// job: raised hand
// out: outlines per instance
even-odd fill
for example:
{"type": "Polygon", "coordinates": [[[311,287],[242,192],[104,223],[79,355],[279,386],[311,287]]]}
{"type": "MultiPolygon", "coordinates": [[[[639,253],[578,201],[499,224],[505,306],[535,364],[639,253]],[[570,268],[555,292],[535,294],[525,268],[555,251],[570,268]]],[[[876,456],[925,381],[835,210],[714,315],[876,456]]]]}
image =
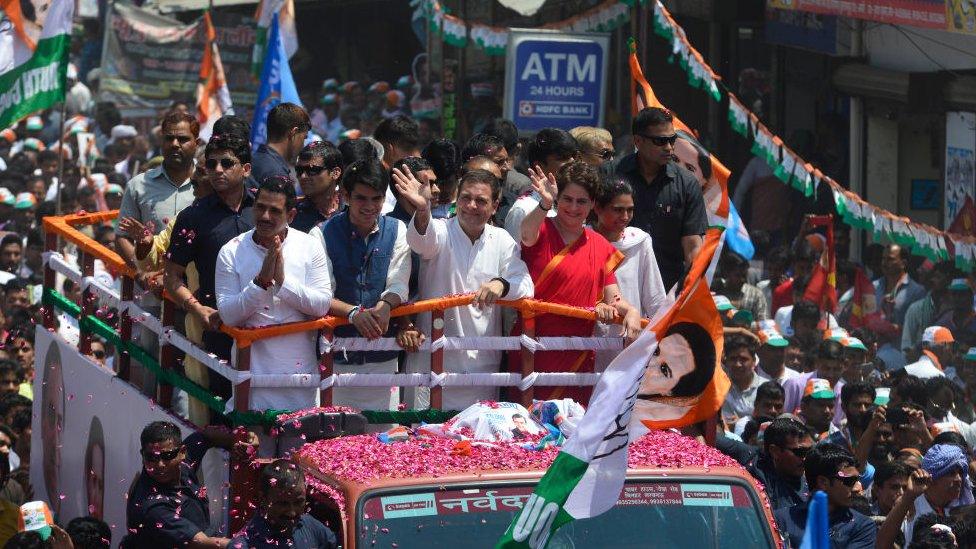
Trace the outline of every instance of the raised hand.
{"type": "Polygon", "coordinates": [[[153,233],[142,223],[138,220],[132,217],[124,217],[119,222],[119,230],[135,243],[152,244],[153,233]]]}
{"type": "Polygon", "coordinates": [[[543,209],[549,209],[554,205],[555,198],[558,194],[558,189],[555,177],[551,174],[546,174],[540,166],[529,167],[529,174],[534,191],[540,196],[540,204],[543,209]]]}
{"type": "Polygon", "coordinates": [[[418,211],[429,209],[429,205],[431,198],[430,190],[428,186],[420,182],[408,167],[404,165],[402,170],[398,168],[393,168],[393,179],[397,190],[401,199],[418,211]]]}

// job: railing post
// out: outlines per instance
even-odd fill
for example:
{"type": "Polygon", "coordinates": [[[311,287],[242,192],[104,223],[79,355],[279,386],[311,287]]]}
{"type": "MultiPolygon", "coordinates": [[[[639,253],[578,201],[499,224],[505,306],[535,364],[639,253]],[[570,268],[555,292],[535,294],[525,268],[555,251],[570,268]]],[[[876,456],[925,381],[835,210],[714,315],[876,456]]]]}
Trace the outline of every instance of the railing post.
{"type": "MultiPolygon", "coordinates": [[[[55,328],[56,308],[52,305],[46,305],[42,308],[43,314],[43,324],[46,330],[53,331],[55,328]]],[[[45,263],[43,285],[44,289],[49,289],[56,290],[56,273],[49,264],[45,263]]],[[[58,252],[58,234],[54,231],[45,234],[45,251],[50,252],[58,252]]]]}
{"type": "MultiPolygon", "coordinates": [[[[159,348],[159,359],[161,368],[172,373],[176,370],[176,348],[166,340],[166,336],[169,330],[174,330],[175,306],[170,300],[162,299],[161,316],[162,333],[158,334],[159,348]]],[[[163,383],[160,375],[157,385],[158,396],[160,405],[166,409],[170,409],[172,405],[173,387],[170,383],[163,383]]]]}
{"type": "MultiPolygon", "coordinates": [[[[332,376],[334,372],[334,368],[333,355],[331,349],[331,345],[334,339],[334,334],[332,328],[327,326],[322,329],[322,335],[329,347],[322,355],[319,362],[320,380],[332,376]]],[[[331,406],[333,401],[333,386],[323,389],[320,386],[320,406],[331,406]]]]}
{"type": "MultiPolygon", "coordinates": [[[[130,276],[122,275],[122,281],[120,299],[119,334],[121,342],[127,344],[132,342],[132,320],[127,305],[134,301],[134,280],[130,276]]],[[[131,369],[131,355],[124,345],[117,349],[118,355],[118,376],[125,381],[130,381],[131,369]]]]}
{"type": "MultiPolygon", "coordinates": [[[[520,310],[522,330],[523,335],[531,338],[535,338],[535,315],[533,311],[529,310],[520,310]]],[[[534,370],[534,354],[523,344],[521,354],[521,375],[524,377],[530,375],[534,370]]],[[[534,396],[534,387],[529,387],[524,390],[520,390],[520,396],[521,404],[527,408],[531,406],[534,396]]]]}
{"type": "MultiPolygon", "coordinates": [[[[250,407],[249,401],[250,383],[249,378],[234,386],[233,393],[235,404],[235,410],[243,413],[249,411],[250,407]]],[[[249,372],[250,368],[250,346],[242,347],[235,343],[234,349],[235,357],[234,366],[237,371],[249,372]]]]}
{"type": "MultiPolygon", "coordinates": [[[[432,327],[431,336],[431,344],[443,337],[444,331],[444,309],[437,309],[431,312],[432,327]]],[[[442,374],[444,371],[444,352],[443,347],[432,351],[431,358],[431,374],[442,374]]],[[[438,410],[443,409],[443,392],[441,384],[430,388],[430,408],[438,410]]]]}
{"type": "MultiPolygon", "coordinates": [[[[85,318],[94,314],[97,309],[98,297],[95,291],[88,287],[83,287],[80,307],[81,313],[78,319],[80,336],[79,339],[79,351],[84,355],[90,354],[91,350],[92,335],[90,330],[86,328],[85,318]]],[[[85,279],[93,276],[94,272],[94,256],[86,251],[79,249],[82,277],[80,284],[84,285],[85,279]]]]}
{"type": "MultiPolygon", "coordinates": [[[[231,533],[243,527],[250,515],[252,510],[249,506],[249,501],[245,496],[247,492],[247,483],[252,477],[246,462],[232,453],[230,459],[230,496],[231,506],[230,513],[231,533]]],[[[250,408],[249,398],[250,380],[246,380],[234,386],[233,393],[235,410],[242,413],[248,412],[250,408]]],[[[234,358],[234,368],[239,371],[250,371],[250,346],[242,347],[235,343],[232,353],[234,358]]]]}

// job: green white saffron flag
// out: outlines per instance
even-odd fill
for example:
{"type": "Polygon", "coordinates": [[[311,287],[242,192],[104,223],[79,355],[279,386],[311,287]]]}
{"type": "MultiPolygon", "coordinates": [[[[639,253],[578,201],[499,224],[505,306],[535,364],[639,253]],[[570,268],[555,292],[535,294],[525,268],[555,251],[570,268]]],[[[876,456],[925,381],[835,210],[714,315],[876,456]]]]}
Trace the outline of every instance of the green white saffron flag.
{"type": "Polygon", "coordinates": [[[48,108],[64,99],[66,86],[66,76],[72,19],[74,10],[74,0],[52,0],[38,37],[30,36],[24,25],[18,0],[0,0],[4,26],[0,33],[0,79],[0,128],[8,127],[27,115],[48,108]]]}

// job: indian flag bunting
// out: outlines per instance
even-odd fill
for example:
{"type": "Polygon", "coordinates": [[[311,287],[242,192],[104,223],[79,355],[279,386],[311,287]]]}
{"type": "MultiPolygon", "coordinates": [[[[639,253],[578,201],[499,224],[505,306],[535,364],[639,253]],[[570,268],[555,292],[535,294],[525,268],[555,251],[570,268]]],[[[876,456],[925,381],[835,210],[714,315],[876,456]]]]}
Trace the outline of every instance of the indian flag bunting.
{"type": "Polygon", "coordinates": [[[467,28],[464,22],[457,17],[444,13],[441,19],[440,33],[445,43],[455,47],[464,47],[467,43],[467,28]]]}
{"type": "Polygon", "coordinates": [[[740,101],[731,94],[728,95],[729,100],[728,117],[729,122],[733,130],[746,138],[749,132],[749,121],[747,111],[740,101]]]}
{"type": "Polygon", "coordinates": [[[208,141],[212,133],[213,125],[217,119],[226,114],[233,114],[233,107],[216,40],[217,35],[210,16],[210,12],[206,11],[204,15],[204,20],[206,39],[204,54],[199,73],[200,81],[197,87],[197,116],[200,123],[200,138],[208,141]]]}
{"type": "Polygon", "coordinates": [[[774,173],[784,184],[789,185],[793,184],[794,175],[798,161],[797,156],[790,150],[784,146],[782,149],[782,157],[778,166],[774,169],[774,173]]]}
{"type": "Polygon", "coordinates": [[[505,55],[509,34],[508,29],[503,28],[491,27],[487,25],[477,24],[472,24],[470,34],[472,41],[489,55],[505,55]]]}
{"type": "Polygon", "coordinates": [[[74,11],[74,0],[53,0],[50,4],[39,35],[35,37],[25,30],[20,9],[20,0],[0,0],[0,8],[14,30],[7,43],[11,45],[0,50],[0,128],[8,127],[27,115],[47,108],[64,100],[72,20],[74,11]]]}

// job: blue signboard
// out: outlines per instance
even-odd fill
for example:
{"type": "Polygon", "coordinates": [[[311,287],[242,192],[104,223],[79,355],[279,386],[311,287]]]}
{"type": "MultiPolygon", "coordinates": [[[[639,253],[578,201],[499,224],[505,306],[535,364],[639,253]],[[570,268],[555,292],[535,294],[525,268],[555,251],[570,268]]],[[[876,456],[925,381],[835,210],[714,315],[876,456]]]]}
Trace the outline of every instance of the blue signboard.
{"type": "Polygon", "coordinates": [[[514,121],[521,132],[531,133],[547,127],[554,127],[568,130],[578,126],[602,126],[606,88],[608,36],[597,34],[521,31],[513,29],[510,35],[506,71],[505,116],[514,121]]]}

